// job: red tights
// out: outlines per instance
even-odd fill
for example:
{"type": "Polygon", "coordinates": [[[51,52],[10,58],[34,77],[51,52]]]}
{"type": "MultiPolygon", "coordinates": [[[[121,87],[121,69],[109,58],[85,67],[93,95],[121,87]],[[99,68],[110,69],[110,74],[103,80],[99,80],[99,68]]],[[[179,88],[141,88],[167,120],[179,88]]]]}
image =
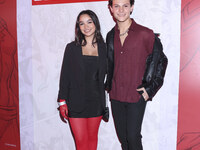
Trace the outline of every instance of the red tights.
{"type": "Polygon", "coordinates": [[[97,148],[98,135],[98,131],[101,119],[102,119],[102,116],[98,117],[88,118],[69,118],[70,125],[72,130],[76,145],[76,150],[96,150],[97,148]]]}

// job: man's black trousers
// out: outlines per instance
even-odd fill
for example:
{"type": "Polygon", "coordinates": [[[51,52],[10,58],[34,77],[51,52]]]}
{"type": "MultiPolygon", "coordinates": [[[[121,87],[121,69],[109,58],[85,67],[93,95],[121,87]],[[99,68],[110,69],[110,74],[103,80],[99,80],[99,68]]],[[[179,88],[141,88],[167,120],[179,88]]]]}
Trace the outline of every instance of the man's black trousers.
{"type": "Polygon", "coordinates": [[[114,121],[116,132],[118,136],[119,140],[121,144],[122,150],[143,150],[141,138],[142,138],[141,132],[141,128],[144,114],[146,105],[146,101],[145,101],[142,96],[137,103],[130,103],[122,102],[115,100],[111,99],[111,103],[112,113],[114,121]]]}

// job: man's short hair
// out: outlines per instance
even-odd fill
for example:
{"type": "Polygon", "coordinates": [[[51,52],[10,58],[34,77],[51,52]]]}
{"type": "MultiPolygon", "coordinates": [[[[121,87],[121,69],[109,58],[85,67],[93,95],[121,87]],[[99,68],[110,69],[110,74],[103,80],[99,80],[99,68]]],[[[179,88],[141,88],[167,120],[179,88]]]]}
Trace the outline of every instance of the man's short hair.
{"type": "MultiPolygon", "coordinates": [[[[130,0],[131,7],[133,4],[134,6],[135,0],[130,0]]],[[[109,6],[112,6],[113,2],[113,0],[109,0],[109,6]]]]}

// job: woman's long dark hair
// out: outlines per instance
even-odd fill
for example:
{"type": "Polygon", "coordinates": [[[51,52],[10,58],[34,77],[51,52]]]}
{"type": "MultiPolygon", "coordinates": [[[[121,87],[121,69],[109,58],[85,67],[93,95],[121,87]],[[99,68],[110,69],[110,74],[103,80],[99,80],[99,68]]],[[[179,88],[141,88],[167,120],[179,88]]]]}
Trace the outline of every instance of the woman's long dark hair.
{"type": "Polygon", "coordinates": [[[81,45],[84,46],[88,43],[87,42],[84,35],[82,33],[80,29],[79,23],[80,17],[80,16],[85,14],[89,15],[93,22],[96,28],[95,31],[94,36],[92,42],[93,45],[98,42],[103,41],[103,40],[100,29],[100,24],[98,18],[94,12],[90,10],[84,10],[80,12],[78,16],[76,21],[75,34],[75,41],[77,45],[81,45]]]}

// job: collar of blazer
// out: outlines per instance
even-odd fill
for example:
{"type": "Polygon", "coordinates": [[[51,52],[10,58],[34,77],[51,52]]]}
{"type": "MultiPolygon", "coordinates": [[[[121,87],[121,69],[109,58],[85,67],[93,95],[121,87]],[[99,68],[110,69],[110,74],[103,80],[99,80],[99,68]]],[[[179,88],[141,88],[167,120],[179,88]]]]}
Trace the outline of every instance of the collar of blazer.
{"type": "MultiPolygon", "coordinates": [[[[106,60],[106,46],[104,42],[99,42],[97,43],[98,47],[98,55],[99,59],[100,67],[103,66],[101,64],[105,61],[107,61],[103,59],[105,58],[106,60]]],[[[84,67],[82,59],[82,49],[81,45],[78,45],[76,49],[78,53],[78,58],[76,59],[80,60],[80,66],[83,71],[84,71],[84,67]]]]}
{"type": "MultiPolygon", "coordinates": [[[[98,56],[101,57],[102,57],[103,53],[105,52],[106,54],[106,50],[104,49],[106,49],[105,44],[104,42],[99,42],[97,43],[98,49],[97,48],[98,52],[98,56]]],[[[80,57],[81,55],[82,57],[82,49],[81,45],[76,46],[79,48],[77,48],[79,52],[80,57]]]]}

